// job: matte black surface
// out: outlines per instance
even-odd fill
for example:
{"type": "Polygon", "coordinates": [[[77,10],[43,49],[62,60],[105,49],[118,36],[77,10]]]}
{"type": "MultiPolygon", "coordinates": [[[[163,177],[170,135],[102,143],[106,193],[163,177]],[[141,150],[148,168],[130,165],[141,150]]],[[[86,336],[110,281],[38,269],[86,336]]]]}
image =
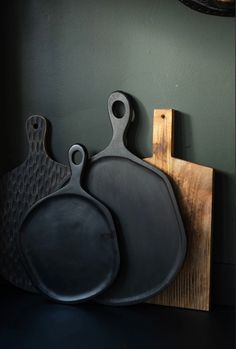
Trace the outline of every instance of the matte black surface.
{"type": "Polygon", "coordinates": [[[100,293],[111,284],[117,273],[119,265],[119,254],[115,228],[109,211],[100,203],[85,192],[81,186],[81,176],[86,160],[86,151],[81,145],[73,145],[69,151],[69,159],[72,175],[67,185],[55,193],[37,203],[28,213],[22,225],[20,232],[19,246],[22,251],[25,264],[37,288],[45,295],[55,300],[63,302],[78,302],[86,300],[100,293]],[[73,155],[79,151],[82,155],[82,160],[80,164],[74,164],[73,155]]]}
{"type": "Polygon", "coordinates": [[[141,160],[128,151],[124,144],[127,127],[133,115],[132,107],[127,96],[120,92],[115,92],[109,97],[108,106],[110,118],[113,128],[113,137],[109,146],[103,151],[92,158],[85,178],[88,191],[107,206],[111,211],[115,220],[118,236],[121,258],[120,270],[116,279],[111,286],[98,300],[107,304],[122,305],[140,302],[152,296],[167,286],[176,276],[184,260],[186,249],[186,241],[184,229],[172,188],[166,176],[160,171],[141,160]]]}
{"type": "Polygon", "coordinates": [[[16,286],[31,291],[35,291],[33,286],[21,263],[16,241],[18,232],[24,216],[29,209],[35,202],[59,189],[70,178],[70,171],[68,167],[52,160],[48,155],[45,148],[46,144],[47,120],[41,116],[32,116],[27,119],[25,127],[28,139],[28,155],[25,161],[20,165],[11,171],[5,174],[0,180],[0,261],[0,272],[6,279],[16,286]]]}
{"type": "Polygon", "coordinates": [[[221,16],[234,17],[235,15],[235,1],[233,0],[184,0],[180,0],[181,2],[195,10],[208,14],[221,16]]]}
{"type": "Polygon", "coordinates": [[[234,293],[232,280],[235,280],[236,258],[235,206],[235,19],[231,18],[205,15],[187,7],[177,0],[120,0],[98,1],[70,0],[50,1],[46,0],[26,1],[2,1],[1,13],[2,71],[2,112],[0,137],[1,171],[15,167],[26,153],[23,128],[24,118],[33,112],[48,115],[53,126],[52,153],[64,164],[67,160],[66,148],[79,140],[94,154],[105,148],[111,136],[111,130],[105,111],[107,94],[118,88],[131,93],[135,98],[136,119],[129,133],[129,149],[142,158],[152,156],[152,124],[154,108],[172,108],[178,111],[175,121],[175,157],[217,169],[215,191],[215,213],[213,263],[217,263],[213,271],[217,296],[213,300],[225,305],[235,298],[227,295],[234,293]],[[225,270],[219,279],[218,267],[225,270]]]}
{"type": "Polygon", "coordinates": [[[0,292],[0,344],[3,349],[50,349],[54,348],[63,349],[174,349],[235,349],[235,319],[234,308],[219,308],[209,313],[197,311],[190,311],[145,304],[122,308],[92,304],[68,305],[51,304],[38,295],[27,294],[20,290],[3,288],[0,292]]]}

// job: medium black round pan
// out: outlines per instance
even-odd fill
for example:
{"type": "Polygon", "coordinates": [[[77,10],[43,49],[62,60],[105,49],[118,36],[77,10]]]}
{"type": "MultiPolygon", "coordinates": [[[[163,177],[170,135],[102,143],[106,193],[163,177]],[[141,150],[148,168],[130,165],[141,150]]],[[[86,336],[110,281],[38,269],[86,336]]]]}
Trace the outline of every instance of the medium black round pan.
{"type": "Polygon", "coordinates": [[[103,303],[113,305],[123,305],[141,302],[156,294],[164,288],[173,280],[180,269],[184,259],[186,250],[186,240],[184,228],[174,194],[168,178],[162,172],[141,160],[128,151],[124,144],[126,131],[132,116],[132,108],[128,97],[120,92],[113,92],[109,98],[108,103],[108,108],[113,130],[113,137],[109,146],[103,151],[93,157],[87,169],[86,188],[90,193],[109,208],[115,221],[117,230],[121,261],[120,268],[118,275],[111,287],[96,300],[103,303]]]}
{"type": "Polygon", "coordinates": [[[80,145],[73,145],[69,151],[69,159],[72,175],[67,185],[53,194],[39,201],[28,213],[22,224],[19,236],[19,245],[26,268],[29,273],[34,284],[43,294],[56,301],[73,303],[85,301],[97,295],[106,289],[114,279],[118,271],[119,265],[119,254],[115,228],[112,218],[108,210],[99,202],[88,194],[81,186],[81,176],[87,156],[84,148],[80,145]],[[82,155],[82,160],[79,165],[74,163],[74,154],[79,151],[82,155]]]}

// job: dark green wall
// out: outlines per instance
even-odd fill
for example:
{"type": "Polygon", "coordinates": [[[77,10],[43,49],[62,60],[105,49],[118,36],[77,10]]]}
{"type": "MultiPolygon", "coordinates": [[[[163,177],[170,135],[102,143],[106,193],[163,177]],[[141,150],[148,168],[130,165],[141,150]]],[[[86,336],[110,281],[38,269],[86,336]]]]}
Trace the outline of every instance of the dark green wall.
{"type": "Polygon", "coordinates": [[[5,112],[2,117],[1,139],[2,172],[16,165],[26,156],[26,142],[24,136],[24,120],[31,114],[43,114],[50,120],[53,126],[52,151],[56,159],[66,163],[66,153],[70,145],[75,142],[84,143],[93,154],[106,146],[111,136],[111,132],[106,109],[107,96],[114,90],[119,89],[127,92],[134,96],[137,121],[130,133],[130,144],[133,151],[142,156],[151,155],[151,138],[152,116],[154,108],[173,108],[177,110],[176,155],[190,161],[213,167],[217,170],[215,191],[214,256],[213,291],[215,302],[229,304],[233,303],[233,275],[235,268],[235,243],[233,201],[234,186],[235,158],[234,100],[235,96],[234,79],[234,20],[230,18],[221,18],[197,13],[182,5],[179,1],[153,0],[131,0],[127,1],[95,0],[80,1],[76,0],[24,0],[5,5],[4,20],[4,86],[3,101],[5,112]]]}

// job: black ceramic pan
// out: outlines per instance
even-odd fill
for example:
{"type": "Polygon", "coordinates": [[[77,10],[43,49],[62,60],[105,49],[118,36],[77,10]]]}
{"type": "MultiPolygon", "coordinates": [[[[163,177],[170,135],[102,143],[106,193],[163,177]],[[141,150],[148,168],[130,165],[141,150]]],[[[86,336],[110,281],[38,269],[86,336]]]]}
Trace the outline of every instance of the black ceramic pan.
{"type": "Polygon", "coordinates": [[[25,266],[36,288],[51,299],[61,302],[80,302],[91,298],[105,290],[115,278],[119,267],[119,254],[115,229],[112,218],[109,212],[103,205],[88,194],[81,186],[81,175],[86,159],[86,151],[81,145],[73,145],[69,151],[69,159],[72,175],[67,185],[53,194],[41,200],[28,212],[21,227],[19,239],[19,246],[25,266]],[[75,164],[73,157],[76,152],[81,152],[82,160],[80,164],[75,164]]]}
{"type": "Polygon", "coordinates": [[[123,305],[141,302],[156,294],[168,285],[173,280],[180,269],[184,259],[186,250],[186,241],[184,229],[175,197],[170,183],[165,174],[133,155],[125,146],[125,135],[133,113],[131,104],[127,96],[120,92],[113,92],[109,98],[108,103],[108,108],[113,130],[113,137],[109,146],[103,151],[92,158],[87,171],[86,186],[89,192],[108,207],[113,215],[118,233],[118,237],[121,259],[120,269],[117,277],[109,289],[98,298],[98,302],[114,305],[123,305]]]}

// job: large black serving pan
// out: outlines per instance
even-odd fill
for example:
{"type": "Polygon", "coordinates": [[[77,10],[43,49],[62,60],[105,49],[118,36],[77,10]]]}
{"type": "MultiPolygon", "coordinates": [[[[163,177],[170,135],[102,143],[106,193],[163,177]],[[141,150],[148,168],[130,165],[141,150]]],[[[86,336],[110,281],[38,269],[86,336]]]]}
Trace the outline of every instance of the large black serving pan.
{"type": "Polygon", "coordinates": [[[111,287],[98,298],[98,302],[114,305],[123,305],[141,302],[156,294],[164,288],[173,280],[180,269],[184,259],[186,250],[186,239],[183,224],[171,185],[165,174],[133,155],[125,146],[125,135],[133,114],[132,107],[127,95],[118,91],[111,94],[108,101],[108,108],[113,130],[113,137],[110,144],[105,150],[94,156],[91,160],[85,177],[87,190],[110,209],[113,215],[118,233],[118,237],[121,259],[120,269],[117,277],[111,287]]]}
{"type": "Polygon", "coordinates": [[[115,228],[110,212],[99,202],[86,192],[81,186],[81,176],[86,160],[86,150],[80,145],[73,145],[69,151],[69,159],[72,176],[69,182],[60,190],[36,203],[27,214],[22,224],[18,241],[24,264],[36,288],[50,298],[57,301],[70,303],[81,302],[91,298],[105,290],[115,278],[119,267],[119,253],[115,228]],[[82,153],[82,159],[80,164],[76,164],[73,159],[76,152],[82,153]]]}

